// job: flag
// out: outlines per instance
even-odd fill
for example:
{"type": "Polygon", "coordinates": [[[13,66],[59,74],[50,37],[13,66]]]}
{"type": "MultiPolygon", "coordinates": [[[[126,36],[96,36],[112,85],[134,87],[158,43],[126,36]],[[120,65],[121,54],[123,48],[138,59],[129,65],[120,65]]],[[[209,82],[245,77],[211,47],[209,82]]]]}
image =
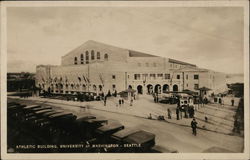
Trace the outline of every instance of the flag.
{"type": "Polygon", "coordinates": [[[83,78],[85,82],[86,84],[87,82],[87,81],[84,75],[83,74],[83,78]]]}
{"type": "Polygon", "coordinates": [[[49,82],[50,84],[53,80],[50,76],[49,78],[49,82]]]}
{"type": "Polygon", "coordinates": [[[86,77],[87,82],[90,83],[90,81],[88,77],[86,77]]]}
{"type": "Polygon", "coordinates": [[[78,78],[79,82],[81,82],[81,78],[79,76],[78,78]]]}

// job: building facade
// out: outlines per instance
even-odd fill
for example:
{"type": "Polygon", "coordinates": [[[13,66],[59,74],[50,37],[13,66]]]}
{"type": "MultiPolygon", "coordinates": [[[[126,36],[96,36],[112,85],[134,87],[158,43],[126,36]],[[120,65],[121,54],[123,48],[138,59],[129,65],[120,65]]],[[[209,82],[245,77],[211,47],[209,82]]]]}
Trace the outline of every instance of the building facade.
{"type": "Polygon", "coordinates": [[[198,68],[196,65],[172,59],[157,56],[140,52],[113,46],[90,40],[70,52],[61,58],[61,66],[43,65],[36,66],[36,86],[48,92],[55,93],[68,94],[86,92],[104,93],[111,92],[119,92],[131,88],[136,90],[138,94],[143,94],[156,92],[161,93],[168,91],[181,91],[186,90],[197,91],[198,88],[203,87],[209,88],[213,91],[217,87],[225,83],[223,77],[225,78],[224,74],[205,69],[198,68]]]}

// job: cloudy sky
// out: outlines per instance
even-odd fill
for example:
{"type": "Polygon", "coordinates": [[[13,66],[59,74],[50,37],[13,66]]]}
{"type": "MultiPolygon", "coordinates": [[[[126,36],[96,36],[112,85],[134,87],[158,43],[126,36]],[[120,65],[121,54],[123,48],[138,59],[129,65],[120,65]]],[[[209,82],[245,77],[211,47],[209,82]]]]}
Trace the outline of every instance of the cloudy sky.
{"type": "Polygon", "coordinates": [[[150,7],[144,8],[128,7],[44,7],[12,7],[7,9],[7,32],[8,64],[8,72],[20,72],[22,71],[35,72],[35,66],[39,64],[49,64],[60,65],[61,57],[71,50],[88,40],[94,40],[120,47],[131,49],[196,64],[200,67],[211,69],[222,72],[231,73],[243,73],[243,9],[238,7],[201,7],[197,8],[191,7],[162,7],[158,8],[150,7]]]}

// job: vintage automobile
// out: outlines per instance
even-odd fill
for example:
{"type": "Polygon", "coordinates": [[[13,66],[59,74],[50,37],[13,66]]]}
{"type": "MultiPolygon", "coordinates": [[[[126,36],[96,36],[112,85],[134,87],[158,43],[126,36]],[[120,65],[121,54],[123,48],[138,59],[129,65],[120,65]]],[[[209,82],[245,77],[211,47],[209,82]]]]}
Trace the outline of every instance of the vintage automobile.
{"type": "Polygon", "coordinates": [[[123,140],[125,145],[127,145],[129,149],[127,150],[130,152],[148,152],[155,144],[155,135],[151,133],[141,130],[140,131],[133,133],[128,136],[123,140]],[[131,148],[130,146],[129,144],[131,144],[131,148]]]}
{"type": "Polygon", "coordinates": [[[112,123],[107,123],[104,125],[96,129],[96,133],[98,133],[100,135],[110,135],[120,130],[124,129],[124,126],[118,122],[110,122],[112,123]]]}

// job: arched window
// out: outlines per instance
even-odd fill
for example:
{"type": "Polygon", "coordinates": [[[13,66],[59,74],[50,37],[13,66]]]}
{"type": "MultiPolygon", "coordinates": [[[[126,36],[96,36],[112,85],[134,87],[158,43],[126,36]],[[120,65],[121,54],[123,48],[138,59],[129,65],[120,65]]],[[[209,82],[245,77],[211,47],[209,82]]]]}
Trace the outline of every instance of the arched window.
{"type": "Polygon", "coordinates": [[[77,57],[75,57],[74,60],[74,64],[77,64],[77,57]]]}
{"type": "Polygon", "coordinates": [[[95,59],[95,55],[93,49],[91,52],[91,60],[94,60],[95,59]]]}
{"type": "Polygon", "coordinates": [[[86,64],[90,63],[89,62],[89,52],[87,50],[85,53],[86,64]]]}
{"type": "Polygon", "coordinates": [[[84,55],[82,53],[80,57],[81,57],[81,64],[84,64],[84,55]]]}
{"type": "Polygon", "coordinates": [[[100,52],[97,52],[97,59],[100,59],[100,52]]]}
{"type": "Polygon", "coordinates": [[[108,60],[108,54],[105,54],[104,56],[104,60],[108,60]]]}

